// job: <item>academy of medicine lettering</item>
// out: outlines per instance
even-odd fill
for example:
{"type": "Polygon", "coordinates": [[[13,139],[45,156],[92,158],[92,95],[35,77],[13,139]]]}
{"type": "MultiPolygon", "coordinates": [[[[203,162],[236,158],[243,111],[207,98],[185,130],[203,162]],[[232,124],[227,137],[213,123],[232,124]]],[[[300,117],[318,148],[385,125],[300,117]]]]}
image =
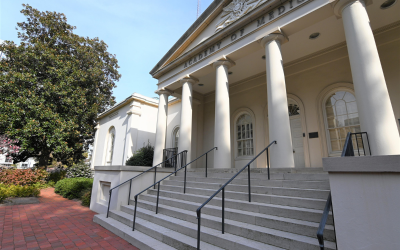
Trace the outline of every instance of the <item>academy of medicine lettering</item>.
{"type": "MultiPolygon", "coordinates": [[[[247,28],[243,28],[237,31],[213,45],[184,63],[183,68],[186,68],[200,61],[215,52],[222,48],[222,41],[227,40],[227,45],[239,38],[243,36],[246,29],[247,28]]],[[[251,31],[260,26],[270,22],[275,19],[279,17],[288,11],[293,9],[294,5],[298,5],[302,3],[306,2],[306,0],[290,0],[272,10],[247,26],[251,26],[254,23],[258,24],[251,31]]],[[[251,32],[247,32],[247,34],[249,33],[251,32]]]]}

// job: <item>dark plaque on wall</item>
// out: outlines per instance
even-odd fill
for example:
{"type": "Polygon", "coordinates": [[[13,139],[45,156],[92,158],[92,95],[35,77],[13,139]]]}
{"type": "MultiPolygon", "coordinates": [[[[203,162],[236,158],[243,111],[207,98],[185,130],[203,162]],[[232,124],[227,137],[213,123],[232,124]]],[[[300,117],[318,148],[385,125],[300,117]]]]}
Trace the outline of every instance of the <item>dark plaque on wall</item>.
{"type": "Polygon", "coordinates": [[[310,134],[309,132],[309,137],[310,139],[314,138],[318,138],[318,132],[311,132],[310,134]]]}

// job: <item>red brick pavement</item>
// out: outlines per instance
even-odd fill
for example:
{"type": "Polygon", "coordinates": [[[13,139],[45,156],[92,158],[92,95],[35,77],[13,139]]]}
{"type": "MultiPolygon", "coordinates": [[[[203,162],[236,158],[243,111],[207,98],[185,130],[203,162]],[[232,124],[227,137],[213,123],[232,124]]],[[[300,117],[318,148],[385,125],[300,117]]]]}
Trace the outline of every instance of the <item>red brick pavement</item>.
{"type": "Polygon", "coordinates": [[[93,222],[93,217],[96,213],[85,207],[81,206],[79,202],[66,199],[54,193],[54,189],[50,188],[42,190],[39,198],[40,204],[17,205],[0,207],[0,249],[4,250],[11,249],[130,249],[139,250],[126,241],[93,222]]]}

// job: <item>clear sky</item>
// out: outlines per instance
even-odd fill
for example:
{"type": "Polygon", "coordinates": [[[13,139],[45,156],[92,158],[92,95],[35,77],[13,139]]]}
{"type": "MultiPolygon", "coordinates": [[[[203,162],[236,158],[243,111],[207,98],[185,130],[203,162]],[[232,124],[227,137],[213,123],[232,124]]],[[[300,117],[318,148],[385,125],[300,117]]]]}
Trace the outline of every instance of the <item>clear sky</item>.
{"type": "MultiPolygon", "coordinates": [[[[158,96],[154,93],[157,81],[148,73],[196,19],[197,9],[197,0],[24,0],[0,0],[0,39],[13,41],[19,43],[16,28],[18,23],[26,20],[20,11],[24,2],[41,11],[57,11],[65,14],[69,24],[77,27],[75,33],[82,36],[87,36],[91,38],[98,37],[108,44],[108,51],[116,55],[120,67],[119,71],[122,76],[113,92],[118,103],[134,92],[151,97],[158,96]]],[[[201,0],[201,11],[205,10],[213,0],[201,0]]]]}

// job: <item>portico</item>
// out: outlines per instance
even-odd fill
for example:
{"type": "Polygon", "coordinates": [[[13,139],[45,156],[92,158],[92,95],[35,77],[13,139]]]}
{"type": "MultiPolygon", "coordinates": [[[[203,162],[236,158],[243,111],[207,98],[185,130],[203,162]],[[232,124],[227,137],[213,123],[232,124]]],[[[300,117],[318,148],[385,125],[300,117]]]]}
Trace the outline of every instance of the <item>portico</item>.
{"type": "MultiPolygon", "coordinates": [[[[347,132],[367,131],[372,155],[391,155],[400,154],[400,143],[398,121],[400,117],[400,90],[396,87],[398,83],[398,73],[390,64],[394,52],[398,54],[400,19],[382,19],[383,11],[393,12],[400,9],[398,5],[386,10],[379,9],[380,3],[365,3],[361,1],[340,0],[332,4],[312,1],[289,1],[281,3],[260,0],[245,4],[241,1],[220,1],[200,25],[188,30],[189,40],[182,41],[171,50],[151,73],[159,82],[160,104],[158,113],[154,165],[162,161],[162,150],[172,144],[172,128],[179,127],[178,151],[188,150],[188,161],[215,146],[219,149],[209,159],[213,168],[241,168],[272,141],[278,141],[270,150],[270,163],[272,168],[321,167],[323,157],[339,155],[347,132]],[[168,124],[168,95],[180,96],[181,101],[179,122],[168,124]],[[234,6],[240,8],[240,13],[233,11],[234,6]],[[198,101],[198,105],[193,105],[194,98],[198,101]]],[[[261,168],[266,167],[266,156],[261,156],[253,166],[261,168]]]]}

